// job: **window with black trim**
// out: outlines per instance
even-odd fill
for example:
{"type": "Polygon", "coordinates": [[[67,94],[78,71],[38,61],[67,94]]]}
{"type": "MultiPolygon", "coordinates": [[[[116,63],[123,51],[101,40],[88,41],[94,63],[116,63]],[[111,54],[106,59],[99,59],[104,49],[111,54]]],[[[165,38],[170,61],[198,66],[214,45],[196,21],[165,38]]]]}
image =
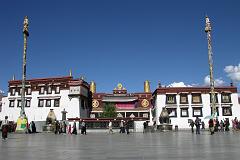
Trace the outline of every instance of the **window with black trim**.
{"type": "Polygon", "coordinates": [[[15,101],[16,100],[9,100],[9,107],[14,107],[15,101]]]}
{"type": "Polygon", "coordinates": [[[17,107],[21,107],[21,100],[18,100],[17,103],[17,107]]]}
{"type": "Polygon", "coordinates": [[[51,94],[52,92],[52,87],[50,86],[48,86],[47,90],[47,94],[51,94]]]}
{"type": "Polygon", "coordinates": [[[60,92],[60,86],[56,86],[55,90],[55,94],[59,94],[60,92]]]}
{"type": "Polygon", "coordinates": [[[28,89],[27,87],[26,93],[27,95],[31,95],[31,87],[29,87],[28,89]]]}
{"type": "Polygon", "coordinates": [[[222,93],[221,96],[221,103],[231,103],[231,94],[229,93],[222,93]]]}
{"type": "Polygon", "coordinates": [[[54,107],[59,107],[60,105],[60,99],[54,99],[54,107]]]}
{"type": "MultiPolygon", "coordinates": [[[[217,116],[219,116],[219,107],[216,107],[217,116]]],[[[211,116],[213,114],[213,110],[211,106],[211,116]]]]}
{"type": "Polygon", "coordinates": [[[225,116],[232,116],[232,108],[230,107],[222,107],[222,115],[225,116]]]}
{"type": "Polygon", "coordinates": [[[166,97],[166,104],[176,104],[176,95],[175,94],[171,95],[172,94],[167,94],[166,97]]]}
{"type": "Polygon", "coordinates": [[[180,113],[181,111],[181,117],[189,117],[189,115],[188,108],[181,108],[180,111],[181,109],[180,113]]]}
{"type": "Polygon", "coordinates": [[[194,93],[196,94],[192,94],[192,103],[195,104],[202,103],[202,101],[201,94],[199,93],[194,93]]]}
{"type": "Polygon", "coordinates": [[[46,87],[40,87],[39,92],[39,94],[44,94],[45,88],[46,87]]]}
{"type": "Polygon", "coordinates": [[[11,88],[10,90],[10,94],[11,96],[15,96],[16,89],[15,88],[11,88]]]}
{"type": "Polygon", "coordinates": [[[48,99],[46,101],[46,107],[51,107],[51,101],[52,100],[48,99]]]}
{"type": "Polygon", "coordinates": [[[18,91],[18,95],[21,95],[22,93],[22,88],[19,88],[18,91]]]}
{"type": "MultiPolygon", "coordinates": [[[[215,103],[218,103],[218,96],[217,95],[219,94],[215,93],[214,95],[215,99],[215,103]]],[[[212,95],[210,93],[210,103],[212,103],[212,95]]]]}
{"type": "Polygon", "coordinates": [[[202,107],[193,107],[192,109],[193,113],[193,117],[202,117],[203,116],[202,113],[202,107]]]}
{"type": "Polygon", "coordinates": [[[44,105],[44,100],[43,99],[39,99],[38,103],[38,107],[43,107],[44,105]]]}
{"type": "Polygon", "coordinates": [[[180,103],[183,104],[188,104],[188,94],[180,94],[180,103]]]}
{"type": "Polygon", "coordinates": [[[27,100],[26,101],[26,107],[30,107],[31,100],[29,99],[27,100]]]}
{"type": "Polygon", "coordinates": [[[171,117],[177,117],[177,109],[175,108],[167,108],[167,110],[170,118],[171,117]]]}

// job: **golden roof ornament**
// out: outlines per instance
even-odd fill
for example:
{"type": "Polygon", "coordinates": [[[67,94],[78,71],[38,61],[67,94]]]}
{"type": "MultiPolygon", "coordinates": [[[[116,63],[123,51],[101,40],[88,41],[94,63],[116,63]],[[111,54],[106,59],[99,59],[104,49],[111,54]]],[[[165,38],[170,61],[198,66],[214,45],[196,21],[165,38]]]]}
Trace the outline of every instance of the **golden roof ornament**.
{"type": "Polygon", "coordinates": [[[96,83],[93,81],[91,81],[90,84],[90,90],[93,94],[96,93],[96,83]]]}
{"type": "Polygon", "coordinates": [[[144,92],[147,93],[151,92],[150,89],[150,83],[147,79],[144,83],[144,92]]]}
{"type": "Polygon", "coordinates": [[[123,87],[121,83],[120,84],[119,82],[117,86],[118,90],[122,90],[123,87]]]}

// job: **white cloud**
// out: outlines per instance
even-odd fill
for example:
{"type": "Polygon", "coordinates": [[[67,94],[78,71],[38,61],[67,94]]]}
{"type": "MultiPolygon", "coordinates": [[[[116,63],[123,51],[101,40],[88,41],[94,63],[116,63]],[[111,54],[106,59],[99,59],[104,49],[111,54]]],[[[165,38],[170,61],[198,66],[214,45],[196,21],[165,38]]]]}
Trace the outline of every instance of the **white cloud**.
{"type": "Polygon", "coordinates": [[[224,70],[227,74],[228,77],[234,82],[240,82],[240,63],[238,66],[234,66],[230,65],[225,67],[224,70]]]}
{"type": "Polygon", "coordinates": [[[4,91],[0,90],[0,94],[4,94],[4,91]]]}
{"type": "Polygon", "coordinates": [[[193,87],[190,85],[185,85],[184,82],[173,82],[173,83],[167,86],[168,87],[193,87]]]}
{"type": "MultiPolygon", "coordinates": [[[[223,86],[225,82],[221,79],[223,78],[218,78],[214,80],[214,85],[217,86],[223,86]]],[[[204,79],[204,85],[206,86],[210,86],[210,77],[208,74],[204,79]]]]}

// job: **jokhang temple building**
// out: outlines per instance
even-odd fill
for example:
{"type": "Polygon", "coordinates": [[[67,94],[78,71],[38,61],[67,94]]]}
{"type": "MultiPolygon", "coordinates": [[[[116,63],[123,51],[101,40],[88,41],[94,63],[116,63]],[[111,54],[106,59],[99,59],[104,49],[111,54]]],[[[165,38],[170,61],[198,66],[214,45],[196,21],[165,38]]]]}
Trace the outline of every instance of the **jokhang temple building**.
{"type": "MultiPolygon", "coordinates": [[[[70,76],[50,78],[44,78],[30,79],[26,81],[26,102],[25,111],[29,121],[44,122],[46,119],[50,111],[54,111],[55,116],[57,120],[63,120],[63,113],[66,113],[64,119],[79,118],[84,119],[98,119],[103,111],[105,104],[111,104],[115,106],[118,118],[126,118],[148,120],[150,121],[149,125],[151,125],[154,119],[159,126],[159,117],[163,109],[166,108],[168,112],[172,125],[181,128],[189,128],[189,120],[198,117],[207,124],[208,119],[203,119],[207,116],[211,115],[211,108],[210,87],[163,87],[159,86],[153,93],[150,90],[150,86],[148,81],[144,81],[144,88],[143,92],[133,93],[128,93],[127,89],[123,87],[121,83],[119,83],[112,93],[100,93],[96,92],[96,85],[93,81],[89,84],[81,78],[73,78],[70,74],[70,76]]],[[[220,120],[228,118],[230,121],[236,117],[240,118],[240,107],[238,97],[237,87],[233,86],[227,86],[223,87],[215,87],[216,99],[216,106],[218,117],[220,120]]],[[[21,80],[16,80],[14,79],[9,81],[9,89],[6,97],[3,97],[1,102],[2,106],[0,113],[0,119],[2,120],[6,116],[8,116],[10,121],[16,121],[20,114],[21,106],[21,80]]],[[[139,126],[142,127],[142,123],[138,122],[139,126]]]]}
{"type": "Polygon", "coordinates": [[[96,84],[93,82],[90,83],[90,90],[92,93],[92,111],[90,115],[91,118],[99,118],[104,109],[104,105],[109,103],[115,106],[118,118],[141,118],[150,119],[150,111],[152,107],[151,99],[152,95],[151,91],[150,90],[150,86],[148,81],[144,81],[144,92],[134,93],[128,93],[126,87],[125,89],[121,83],[118,84],[116,88],[114,88],[112,93],[97,93],[96,90],[96,84]]]}

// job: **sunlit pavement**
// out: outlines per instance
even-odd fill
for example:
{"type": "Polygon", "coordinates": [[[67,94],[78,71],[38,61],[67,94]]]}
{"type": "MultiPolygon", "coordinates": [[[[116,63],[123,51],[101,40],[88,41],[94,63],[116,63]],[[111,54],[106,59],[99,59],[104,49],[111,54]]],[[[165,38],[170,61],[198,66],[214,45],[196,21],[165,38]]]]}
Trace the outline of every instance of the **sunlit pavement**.
{"type": "Polygon", "coordinates": [[[0,160],[52,160],[56,159],[61,160],[89,160],[94,159],[99,160],[103,160],[107,159],[112,160],[118,159],[119,160],[158,160],[156,159],[165,160],[172,159],[185,160],[200,159],[198,160],[209,159],[213,159],[220,160],[218,159],[240,160],[240,132],[218,133],[211,136],[208,132],[203,132],[199,135],[193,134],[189,131],[180,131],[178,132],[146,133],[147,134],[139,133],[132,133],[129,135],[116,133],[112,134],[102,133],[90,133],[86,135],[56,135],[49,133],[27,134],[10,134],[8,139],[5,141],[1,139],[0,146],[0,160]]]}

